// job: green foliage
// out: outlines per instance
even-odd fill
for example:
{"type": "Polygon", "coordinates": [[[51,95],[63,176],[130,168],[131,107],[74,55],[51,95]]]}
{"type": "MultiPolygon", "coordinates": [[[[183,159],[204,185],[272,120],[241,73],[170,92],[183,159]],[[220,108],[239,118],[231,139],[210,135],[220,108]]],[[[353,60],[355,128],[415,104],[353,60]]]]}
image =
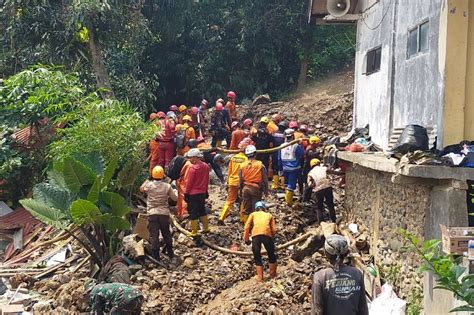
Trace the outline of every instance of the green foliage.
{"type": "Polygon", "coordinates": [[[30,69],[24,70],[6,79],[0,87],[0,118],[12,126],[21,126],[34,124],[46,117],[60,123],[67,120],[67,113],[81,106],[92,99],[97,99],[96,95],[90,95],[82,88],[77,75],[72,73],[68,74],[57,68],[42,66],[37,66],[30,69]]]}
{"type": "Polygon", "coordinates": [[[48,173],[48,180],[35,186],[32,199],[24,199],[19,202],[34,216],[43,222],[57,228],[67,230],[71,224],[81,227],[81,231],[85,234],[85,238],[89,240],[91,248],[83,244],[90,254],[94,256],[96,262],[101,265],[107,260],[110,254],[115,254],[118,249],[117,234],[122,230],[130,228],[130,223],[123,218],[131,211],[126,200],[118,193],[108,190],[108,184],[104,180],[105,173],[109,183],[117,165],[117,159],[114,159],[105,167],[102,158],[95,153],[89,155],[77,154],[84,163],[73,157],[67,157],[60,161],[56,162],[48,173]],[[103,230],[107,232],[105,236],[99,231],[103,230]],[[95,230],[90,234],[89,229],[95,230]],[[96,164],[92,166],[94,160],[96,164]]]}
{"type": "Polygon", "coordinates": [[[435,239],[422,242],[415,236],[402,229],[400,233],[409,241],[409,248],[415,252],[423,261],[419,269],[420,272],[432,272],[436,277],[437,285],[434,289],[442,289],[447,290],[453,293],[455,298],[466,303],[465,305],[455,308],[450,312],[461,311],[474,311],[474,274],[463,275],[467,269],[459,265],[459,261],[455,259],[452,255],[443,254],[440,248],[441,241],[435,239]]]}
{"type": "MultiPolygon", "coordinates": [[[[73,114],[75,120],[68,128],[58,131],[62,137],[50,145],[49,157],[54,160],[58,161],[74,154],[89,154],[95,152],[99,152],[106,160],[111,161],[118,159],[119,163],[123,164],[127,161],[131,161],[144,160],[146,153],[146,148],[149,140],[155,137],[157,130],[155,125],[151,125],[144,122],[138,113],[134,111],[131,107],[117,101],[102,101],[104,102],[92,103],[84,106],[73,114]]],[[[110,179],[111,175],[109,171],[104,178],[106,183],[110,179]]]]}
{"type": "Polygon", "coordinates": [[[423,293],[421,288],[417,288],[408,293],[406,314],[409,315],[418,315],[422,313],[423,309],[422,305],[423,297],[423,293]]]}

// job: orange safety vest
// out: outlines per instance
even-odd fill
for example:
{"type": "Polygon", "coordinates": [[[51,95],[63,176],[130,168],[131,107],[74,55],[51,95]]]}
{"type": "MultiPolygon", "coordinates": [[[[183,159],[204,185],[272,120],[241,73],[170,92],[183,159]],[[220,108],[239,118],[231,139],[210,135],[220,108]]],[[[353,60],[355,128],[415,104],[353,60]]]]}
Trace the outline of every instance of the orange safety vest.
{"type": "Polygon", "coordinates": [[[260,183],[262,182],[262,171],[263,167],[264,167],[262,162],[258,160],[247,160],[249,161],[245,162],[241,165],[242,179],[244,183],[244,185],[248,185],[260,187],[260,183]]]}

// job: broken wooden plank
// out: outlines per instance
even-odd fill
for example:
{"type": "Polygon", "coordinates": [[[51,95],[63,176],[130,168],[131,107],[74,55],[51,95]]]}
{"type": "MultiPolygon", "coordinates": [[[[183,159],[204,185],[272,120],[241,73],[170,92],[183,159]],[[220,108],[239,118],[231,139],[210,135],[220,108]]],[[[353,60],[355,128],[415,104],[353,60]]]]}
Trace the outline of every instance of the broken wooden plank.
{"type": "Polygon", "coordinates": [[[50,268],[43,272],[39,274],[34,276],[35,279],[39,279],[52,273],[59,269],[68,265],[72,262],[78,259],[79,257],[78,255],[74,255],[65,260],[64,262],[50,268]]]}

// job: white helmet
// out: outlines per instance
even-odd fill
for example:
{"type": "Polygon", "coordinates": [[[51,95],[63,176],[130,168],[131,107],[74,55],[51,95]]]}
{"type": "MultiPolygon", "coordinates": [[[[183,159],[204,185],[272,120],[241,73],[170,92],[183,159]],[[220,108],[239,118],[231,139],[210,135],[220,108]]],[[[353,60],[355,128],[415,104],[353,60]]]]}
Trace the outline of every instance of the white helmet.
{"type": "Polygon", "coordinates": [[[186,153],[186,157],[191,158],[191,157],[195,157],[202,158],[203,156],[202,152],[197,148],[193,148],[191,149],[186,153]]]}
{"type": "Polygon", "coordinates": [[[287,137],[288,138],[293,136],[295,131],[294,130],[294,129],[289,128],[284,131],[285,137],[287,137]]]}
{"type": "Polygon", "coordinates": [[[245,153],[247,156],[251,156],[251,155],[255,154],[256,150],[256,147],[253,145],[248,145],[245,149],[245,153]]]}

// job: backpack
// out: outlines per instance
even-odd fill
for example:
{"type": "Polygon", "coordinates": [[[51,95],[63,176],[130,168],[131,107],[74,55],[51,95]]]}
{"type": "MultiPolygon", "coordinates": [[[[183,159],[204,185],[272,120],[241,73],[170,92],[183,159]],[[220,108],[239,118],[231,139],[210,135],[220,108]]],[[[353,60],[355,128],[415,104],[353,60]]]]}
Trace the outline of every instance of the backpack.
{"type": "Polygon", "coordinates": [[[175,180],[179,179],[181,171],[183,167],[186,162],[186,158],[182,157],[184,156],[176,156],[172,159],[167,167],[165,172],[167,177],[168,177],[173,180],[175,180]]]}
{"type": "Polygon", "coordinates": [[[185,136],[186,138],[186,132],[188,129],[193,127],[189,127],[185,129],[180,128],[179,132],[176,134],[175,139],[175,143],[177,148],[180,149],[184,148],[186,145],[185,136]]]}

